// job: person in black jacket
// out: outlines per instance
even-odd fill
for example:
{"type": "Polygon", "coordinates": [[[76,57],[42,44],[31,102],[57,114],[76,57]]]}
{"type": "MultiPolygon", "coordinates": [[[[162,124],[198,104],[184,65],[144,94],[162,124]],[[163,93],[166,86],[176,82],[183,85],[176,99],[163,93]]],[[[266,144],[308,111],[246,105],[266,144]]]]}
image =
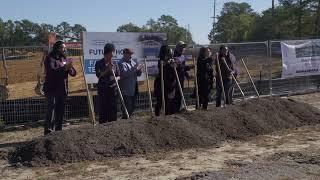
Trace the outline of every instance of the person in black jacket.
{"type": "Polygon", "coordinates": [[[201,107],[206,110],[208,106],[210,92],[213,87],[214,74],[213,71],[213,60],[211,56],[211,52],[210,48],[206,47],[201,47],[200,50],[197,62],[197,78],[199,94],[199,101],[200,107],[201,107]]]}
{"type": "Polygon", "coordinates": [[[232,61],[231,60],[228,52],[228,48],[226,46],[222,45],[220,48],[218,56],[218,60],[217,58],[215,62],[216,68],[216,91],[217,89],[216,98],[216,107],[220,107],[221,106],[222,92],[223,94],[222,87],[222,82],[223,84],[224,89],[226,100],[225,98],[225,103],[228,104],[232,104],[229,93],[230,94],[232,83],[232,74],[234,74],[234,70],[232,61]],[[221,73],[221,77],[220,79],[220,74],[218,68],[218,62],[219,62],[221,73]],[[222,81],[221,83],[221,79],[222,77],[222,81]]]}
{"type": "Polygon", "coordinates": [[[163,45],[160,49],[159,58],[160,58],[158,64],[159,73],[155,80],[154,85],[154,94],[156,97],[155,115],[158,116],[160,115],[160,111],[162,107],[162,102],[161,81],[161,62],[163,62],[163,74],[164,83],[165,105],[165,113],[166,115],[170,115],[176,113],[176,105],[175,100],[176,92],[179,91],[177,87],[177,82],[174,70],[175,63],[173,59],[172,60],[173,55],[173,51],[167,45],[163,45]]]}
{"type": "Polygon", "coordinates": [[[46,57],[44,61],[45,71],[46,75],[45,76],[45,80],[43,89],[48,102],[48,105],[44,130],[44,136],[52,131],[61,131],[62,129],[63,118],[65,109],[65,102],[68,92],[68,75],[72,76],[76,76],[76,71],[72,64],[71,60],[66,58],[65,51],[66,51],[66,47],[63,41],[57,41],[53,46],[52,51],[46,57]]]}
{"type": "Polygon", "coordinates": [[[118,92],[116,84],[116,79],[119,80],[119,71],[117,67],[112,61],[113,53],[115,50],[115,48],[113,44],[107,43],[104,47],[104,58],[96,62],[95,67],[96,76],[98,77],[98,87],[99,109],[99,122],[100,124],[117,120],[117,102],[118,92]],[[114,71],[116,77],[114,77],[112,71],[114,71]]]}

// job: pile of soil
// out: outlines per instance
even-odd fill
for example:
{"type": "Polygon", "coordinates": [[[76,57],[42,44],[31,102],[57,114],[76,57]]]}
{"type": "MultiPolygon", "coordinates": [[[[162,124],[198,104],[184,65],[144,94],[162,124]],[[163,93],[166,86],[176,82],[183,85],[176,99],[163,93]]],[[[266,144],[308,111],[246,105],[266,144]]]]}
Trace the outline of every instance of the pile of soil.
{"type": "Polygon", "coordinates": [[[161,117],[136,117],[130,120],[123,120],[96,126],[85,126],[80,128],[57,132],[52,133],[47,136],[38,138],[26,143],[18,148],[12,153],[10,158],[12,163],[21,162],[28,165],[38,166],[49,165],[53,163],[57,163],[61,164],[86,160],[97,160],[102,158],[111,157],[131,156],[137,154],[141,154],[150,153],[162,150],[173,150],[216,145],[227,139],[235,139],[242,140],[256,135],[268,133],[285,128],[293,128],[305,125],[311,125],[320,123],[320,111],[306,104],[297,102],[292,100],[277,98],[261,98],[259,99],[253,99],[225,108],[214,108],[207,111],[199,111],[185,112],[177,115],[167,116],[165,119],[161,117]]]}

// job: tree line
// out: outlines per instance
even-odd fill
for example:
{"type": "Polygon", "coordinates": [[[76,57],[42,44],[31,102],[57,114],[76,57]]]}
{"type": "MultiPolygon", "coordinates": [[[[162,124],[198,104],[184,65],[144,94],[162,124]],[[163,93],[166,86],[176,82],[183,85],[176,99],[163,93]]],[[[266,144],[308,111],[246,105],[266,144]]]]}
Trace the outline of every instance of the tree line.
{"type": "MultiPolygon", "coordinates": [[[[56,26],[49,24],[43,23],[41,24],[35,23],[26,19],[19,21],[11,21],[13,20],[3,21],[0,17],[0,46],[17,46],[40,45],[47,44],[48,39],[48,35],[50,32],[54,32],[58,34],[58,39],[69,41],[79,40],[82,31],[86,31],[85,27],[79,24],[74,24],[73,26],[66,22],[62,22],[56,26]],[[73,38],[67,38],[69,37],[75,37],[73,38]]],[[[184,40],[187,43],[193,43],[192,35],[186,28],[179,26],[176,19],[169,15],[163,15],[156,20],[152,19],[148,20],[144,26],[140,27],[132,23],[122,25],[117,28],[117,32],[158,32],[167,33],[168,43],[174,44],[180,40],[184,40]]]]}
{"type": "Polygon", "coordinates": [[[146,24],[140,27],[132,23],[125,24],[120,26],[117,28],[117,32],[151,32],[149,33],[155,32],[153,33],[159,32],[166,33],[167,35],[167,40],[168,44],[174,44],[182,40],[189,44],[193,44],[194,42],[191,33],[185,28],[180,26],[175,18],[170,15],[162,15],[156,20],[152,19],[152,18],[147,21],[146,24]]]}
{"type": "Polygon", "coordinates": [[[62,22],[56,26],[49,24],[44,23],[40,24],[32,22],[28,20],[24,19],[20,21],[14,21],[10,20],[4,21],[0,17],[0,46],[18,46],[39,45],[48,44],[48,34],[51,32],[56,32],[58,35],[57,39],[68,41],[71,41],[79,39],[82,31],[86,31],[86,28],[79,24],[70,25],[70,24],[66,22],[62,22]]]}
{"type": "MultiPolygon", "coordinates": [[[[217,43],[255,41],[261,41],[279,39],[314,38],[320,38],[320,0],[278,0],[280,4],[276,7],[267,9],[260,13],[254,11],[248,3],[229,2],[225,3],[220,14],[217,18],[217,23],[214,24],[208,36],[210,43],[217,43]]],[[[49,32],[55,32],[61,36],[57,38],[67,41],[71,41],[79,39],[82,31],[86,31],[86,28],[79,24],[70,25],[68,22],[62,22],[56,26],[44,23],[38,24],[25,19],[20,21],[11,21],[13,20],[3,21],[0,17],[0,46],[42,45],[47,43],[49,32]],[[76,37],[74,38],[65,38],[67,37],[76,37]]],[[[174,44],[180,40],[190,44],[194,43],[191,33],[185,28],[179,25],[177,20],[173,17],[169,15],[162,15],[157,20],[149,19],[146,23],[140,27],[132,23],[122,25],[117,28],[117,32],[161,32],[167,34],[168,44],[174,44]]]]}
{"type": "Polygon", "coordinates": [[[211,43],[220,42],[233,42],[256,41],[262,41],[276,39],[286,39],[309,38],[316,38],[320,36],[320,0],[279,0],[279,5],[276,7],[267,9],[260,13],[254,11],[248,3],[229,2],[225,3],[220,14],[217,18],[217,23],[213,25],[212,29],[208,36],[211,43]]]}

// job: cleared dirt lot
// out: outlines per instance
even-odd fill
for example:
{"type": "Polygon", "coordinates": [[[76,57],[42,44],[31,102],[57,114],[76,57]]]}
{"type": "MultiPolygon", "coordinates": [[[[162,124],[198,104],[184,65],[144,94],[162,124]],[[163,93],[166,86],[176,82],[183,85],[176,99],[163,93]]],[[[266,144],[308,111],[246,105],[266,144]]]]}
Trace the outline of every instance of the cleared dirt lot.
{"type": "MultiPolygon", "coordinates": [[[[319,179],[320,155],[320,125],[315,126],[309,126],[293,129],[287,129],[266,135],[257,136],[245,141],[226,141],[222,145],[206,148],[194,148],[186,150],[170,151],[149,154],[125,158],[112,158],[100,161],[94,161],[60,165],[55,165],[48,167],[19,167],[21,168],[11,167],[5,159],[5,154],[15,143],[25,141],[42,135],[42,127],[35,128],[29,127],[14,131],[0,133],[0,149],[3,156],[0,162],[0,170],[2,175],[2,179],[108,179],[161,179],[190,178],[194,172],[194,177],[206,179],[216,178],[223,179],[235,178],[272,179],[319,179]]],[[[319,108],[320,93],[291,97],[289,97],[301,101],[307,102],[319,108]]],[[[79,125],[74,125],[67,128],[75,128],[79,125]]]]}

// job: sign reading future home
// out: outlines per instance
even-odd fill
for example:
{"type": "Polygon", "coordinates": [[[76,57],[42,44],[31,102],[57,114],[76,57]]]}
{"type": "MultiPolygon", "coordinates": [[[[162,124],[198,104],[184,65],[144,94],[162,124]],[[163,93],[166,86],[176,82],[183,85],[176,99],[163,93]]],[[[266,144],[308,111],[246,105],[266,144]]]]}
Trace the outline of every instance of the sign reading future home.
{"type": "MultiPolygon", "coordinates": [[[[113,55],[113,60],[115,63],[121,59],[123,55],[123,49],[128,48],[132,49],[134,53],[132,56],[133,60],[139,63],[144,63],[144,57],[148,58],[147,59],[147,66],[149,74],[154,74],[158,72],[157,61],[158,63],[158,56],[161,45],[166,41],[166,34],[162,33],[131,33],[109,32],[83,32],[83,41],[84,66],[86,79],[87,83],[97,83],[98,80],[95,74],[95,62],[103,58],[103,51],[105,43],[113,43],[116,49],[113,55]]],[[[146,78],[144,72],[138,81],[142,81],[146,78]]]]}

